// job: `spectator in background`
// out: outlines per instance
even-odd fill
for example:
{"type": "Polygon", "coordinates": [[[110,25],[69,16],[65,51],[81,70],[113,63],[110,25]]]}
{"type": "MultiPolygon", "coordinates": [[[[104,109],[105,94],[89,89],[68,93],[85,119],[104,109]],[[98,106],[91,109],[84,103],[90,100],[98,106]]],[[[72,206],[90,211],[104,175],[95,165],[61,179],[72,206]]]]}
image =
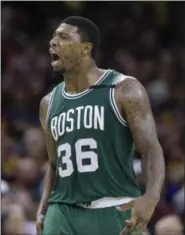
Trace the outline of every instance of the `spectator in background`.
{"type": "Polygon", "coordinates": [[[175,195],[174,195],[172,200],[174,208],[175,208],[177,213],[181,215],[184,211],[185,201],[184,203],[185,198],[184,185],[180,190],[179,189],[175,195]]]}
{"type": "Polygon", "coordinates": [[[22,235],[26,234],[29,235],[36,234],[35,226],[34,225],[27,222],[25,216],[24,212],[21,206],[16,204],[9,204],[2,211],[2,215],[1,234],[4,235],[22,235]]]}
{"type": "Polygon", "coordinates": [[[7,194],[10,190],[10,188],[7,182],[3,180],[1,180],[1,197],[2,197],[7,194]]]}
{"type": "Polygon", "coordinates": [[[155,235],[183,235],[183,226],[181,221],[179,217],[177,216],[171,215],[173,216],[168,216],[161,219],[156,223],[155,228],[155,235]]]}

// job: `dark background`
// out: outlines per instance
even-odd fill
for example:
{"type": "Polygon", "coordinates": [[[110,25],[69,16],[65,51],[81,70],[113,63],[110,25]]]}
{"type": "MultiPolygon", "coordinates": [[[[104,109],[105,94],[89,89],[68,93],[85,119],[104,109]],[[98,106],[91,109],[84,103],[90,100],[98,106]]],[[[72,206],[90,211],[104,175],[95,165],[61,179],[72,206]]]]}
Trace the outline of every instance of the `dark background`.
{"type": "MultiPolygon", "coordinates": [[[[50,64],[50,57],[48,53],[48,44],[53,32],[62,19],[70,15],[80,15],[90,18],[99,26],[101,39],[97,60],[99,67],[116,69],[121,72],[138,78],[145,87],[149,95],[157,127],[159,139],[164,151],[166,166],[166,178],[161,201],[158,206],[149,227],[149,232],[157,235],[164,234],[182,235],[182,226],[181,221],[184,211],[184,166],[185,134],[185,4],[180,2],[68,2],[2,2],[1,17],[1,35],[2,45],[1,49],[2,89],[2,111],[1,115],[2,133],[2,179],[1,184],[2,206],[2,234],[6,235],[27,233],[28,234],[35,234],[35,214],[42,191],[42,179],[47,158],[44,141],[38,118],[40,99],[50,91],[52,87],[62,80],[62,76],[53,74],[50,64]]],[[[134,165],[140,186],[144,189],[144,181],[140,166],[140,156],[136,152],[134,165]]]]}

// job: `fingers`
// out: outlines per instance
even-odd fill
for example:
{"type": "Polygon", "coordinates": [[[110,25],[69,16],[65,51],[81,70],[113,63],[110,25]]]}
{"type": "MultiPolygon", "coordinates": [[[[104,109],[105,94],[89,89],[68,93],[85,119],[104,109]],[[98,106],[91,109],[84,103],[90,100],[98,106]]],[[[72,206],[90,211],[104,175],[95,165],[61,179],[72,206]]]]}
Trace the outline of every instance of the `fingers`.
{"type": "Polygon", "coordinates": [[[133,208],[134,204],[134,201],[136,200],[133,200],[129,202],[122,205],[118,206],[117,207],[118,210],[123,211],[133,208]]]}
{"type": "Polygon", "coordinates": [[[41,235],[42,233],[44,219],[44,215],[41,215],[41,214],[37,216],[36,221],[36,225],[37,235],[41,235]]]}
{"type": "Polygon", "coordinates": [[[133,209],[132,212],[131,218],[130,220],[126,220],[125,223],[125,228],[121,231],[121,235],[125,235],[130,234],[135,227],[137,223],[137,217],[136,217],[133,209]]]}
{"type": "Polygon", "coordinates": [[[141,219],[137,217],[134,209],[132,209],[131,219],[130,220],[126,220],[125,223],[126,225],[124,229],[122,230],[120,235],[140,235],[145,231],[147,224],[147,222],[145,221],[141,221],[141,219]]]}
{"type": "Polygon", "coordinates": [[[37,235],[41,235],[42,234],[43,222],[44,221],[37,221],[36,225],[37,235]]]}
{"type": "Polygon", "coordinates": [[[126,220],[125,223],[126,224],[125,228],[121,231],[120,235],[125,235],[130,234],[135,227],[136,223],[135,221],[130,220],[126,220]]]}
{"type": "Polygon", "coordinates": [[[144,234],[145,231],[146,233],[146,226],[147,224],[142,222],[138,223],[136,223],[130,220],[126,221],[125,220],[126,225],[124,229],[121,231],[120,235],[140,235],[144,234]]]}
{"type": "Polygon", "coordinates": [[[41,225],[37,225],[36,228],[37,231],[37,235],[41,235],[42,231],[42,229],[41,225]]]}
{"type": "Polygon", "coordinates": [[[132,231],[134,235],[143,235],[146,231],[146,224],[144,223],[140,223],[136,224],[136,225],[133,231],[132,231]]]}

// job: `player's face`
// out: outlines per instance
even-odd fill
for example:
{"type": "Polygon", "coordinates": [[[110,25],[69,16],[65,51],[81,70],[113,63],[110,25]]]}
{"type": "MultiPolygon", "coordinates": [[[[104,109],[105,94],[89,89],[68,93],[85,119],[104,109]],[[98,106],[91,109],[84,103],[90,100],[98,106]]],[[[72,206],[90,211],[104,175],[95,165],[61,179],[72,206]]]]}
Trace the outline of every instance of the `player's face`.
{"type": "Polygon", "coordinates": [[[52,60],[51,64],[54,70],[65,71],[67,71],[73,68],[79,64],[80,64],[81,59],[89,53],[91,49],[91,45],[88,43],[83,43],[81,42],[81,38],[77,30],[77,27],[68,24],[62,23],[57,29],[54,33],[52,40],[50,42],[50,51],[49,49],[52,59],[52,60]]]}

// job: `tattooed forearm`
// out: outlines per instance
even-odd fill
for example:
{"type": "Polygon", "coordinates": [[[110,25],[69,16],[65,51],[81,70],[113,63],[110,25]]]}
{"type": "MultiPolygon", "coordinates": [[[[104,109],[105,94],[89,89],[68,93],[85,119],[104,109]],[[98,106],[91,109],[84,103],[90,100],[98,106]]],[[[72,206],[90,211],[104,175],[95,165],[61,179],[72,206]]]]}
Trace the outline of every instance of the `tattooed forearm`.
{"type": "Polygon", "coordinates": [[[122,106],[124,114],[127,120],[131,130],[134,140],[135,144],[137,148],[140,152],[144,162],[144,171],[146,175],[146,194],[159,199],[164,179],[165,172],[163,152],[160,145],[158,141],[155,125],[151,109],[149,102],[148,97],[145,90],[141,84],[136,80],[131,78],[127,78],[126,80],[121,83],[119,88],[122,95],[122,106]]]}
{"type": "Polygon", "coordinates": [[[46,145],[48,154],[48,164],[45,175],[44,182],[44,189],[43,193],[38,210],[37,214],[39,215],[42,214],[44,215],[46,213],[48,205],[48,199],[55,182],[55,178],[56,156],[56,150],[55,143],[53,139],[51,134],[46,125],[46,119],[45,121],[47,111],[48,103],[48,97],[46,97],[41,101],[40,108],[40,119],[41,125],[43,129],[45,136],[46,145]]]}

